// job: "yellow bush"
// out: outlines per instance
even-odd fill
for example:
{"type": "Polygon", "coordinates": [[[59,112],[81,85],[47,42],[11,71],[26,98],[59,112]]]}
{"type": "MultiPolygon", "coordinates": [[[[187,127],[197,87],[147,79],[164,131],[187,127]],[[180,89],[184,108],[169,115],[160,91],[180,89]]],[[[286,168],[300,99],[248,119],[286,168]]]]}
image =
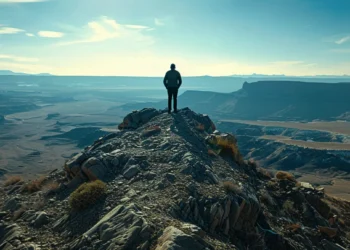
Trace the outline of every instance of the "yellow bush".
{"type": "Polygon", "coordinates": [[[296,182],[295,178],[291,173],[283,171],[278,171],[276,174],[276,178],[280,180],[289,180],[293,182],[296,182]]]}
{"type": "Polygon", "coordinates": [[[96,180],[88,183],[84,183],[77,188],[70,196],[69,199],[69,203],[71,207],[72,208],[76,210],[82,210],[96,203],[102,196],[106,194],[107,188],[106,184],[100,180],[96,180]]]}
{"type": "Polygon", "coordinates": [[[237,143],[236,139],[233,135],[229,134],[225,136],[218,135],[211,138],[210,138],[209,142],[212,144],[219,146],[221,149],[220,154],[222,155],[226,153],[229,153],[234,159],[240,165],[244,163],[243,157],[241,155],[239,151],[236,143],[237,143]]]}

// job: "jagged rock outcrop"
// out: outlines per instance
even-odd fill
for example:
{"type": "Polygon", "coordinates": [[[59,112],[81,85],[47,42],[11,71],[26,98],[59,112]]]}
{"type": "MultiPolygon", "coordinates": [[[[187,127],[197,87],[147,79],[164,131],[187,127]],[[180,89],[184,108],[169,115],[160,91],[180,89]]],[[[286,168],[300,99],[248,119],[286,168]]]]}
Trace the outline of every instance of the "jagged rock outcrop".
{"type": "Polygon", "coordinates": [[[0,227],[7,232],[13,227],[26,231],[26,238],[10,232],[11,240],[3,239],[0,243],[21,246],[37,245],[42,249],[58,248],[63,249],[133,249],[137,250],[204,249],[334,249],[350,246],[346,233],[350,231],[349,203],[332,199],[317,189],[310,189],[291,180],[274,178],[252,163],[243,161],[237,148],[237,141],[234,135],[220,133],[208,116],[195,113],[186,107],[175,114],[153,109],[145,109],[129,114],[119,127],[120,131],[102,137],[66,162],[62,171],[58,171],[48,175],[41,186],[43,190],[33,194],[26,193],[20,184],[6,187],[1,191],[0,206],[6,212],[0,213],[0,219],[6,221],[6,226],[0,227]],[[107,185],[107,192],[95,205],[83,210],[74,210],[69,204],[69,196],[81,183],[97,179],[104,181],[107,185]],[[58,187],[48,189],[44,184],[51,185],[56,182],[58,187]]]}

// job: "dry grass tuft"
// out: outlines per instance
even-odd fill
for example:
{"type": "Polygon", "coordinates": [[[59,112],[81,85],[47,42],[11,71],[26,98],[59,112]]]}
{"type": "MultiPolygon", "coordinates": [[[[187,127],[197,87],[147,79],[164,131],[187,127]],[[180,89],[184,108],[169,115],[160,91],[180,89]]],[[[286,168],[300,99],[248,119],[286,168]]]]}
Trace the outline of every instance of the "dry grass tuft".
{"type": "Polygon", "coordinates": [[[238,149],[237,144],[236,138],[233,135],[229,134],[230,135],[222,136],[221,135],[213,136],[209,141],[210,143],[220,147],[220,151],[219,155],[224,156],[229,155],[227,156],[232,156],[232,157],[239,165],[243,165],[244,164],[244,160],[238,149]]]}
{"type": "Polygon", "coordinates": [[[208,155],[211,156],[216,157],[217,155],[212,149],[208,149],[208,155]]]}
{"type": "Polygon", "coordinates": [[[320,232],[327,235],[331,238],[334,238],[337,234],[338,230],[335,228],[326,227],[322,226],[318,226],[318,228],[319,232],[320,232]]]}
{"type": "Polygon", "coordinates": [[[45,180],[46,180],[46,177],[44,176],[42,176],[30,182],[25,186],[24,191],[26,191],[30,193],[32,193],[40,191],[43,185],[45,180]]]}
{"type": "Polygon", "coordinates": [[[59,186],[59,183],[55,181],[51,181],[53,182],[48,183],[44,185],[43,184],[42,190],[43,190],[47,192],[53,192],[57,190],[58,190],[59,186]]]}
{"type": "Polygon", "coordinates": [[[18,176],[8,176],[5,181],[4,184],[5,187],[11,186],[22,181],[22,177],[18,176]]]}
{"type": "Polygon", "coordinates": [[[287,228],[289,230],[295,233],[297,231],[301,228],[301,225],[299,224],[290,224],[292,225],[288,225],[287,228]]]}
{"type": "Polygon", "coordinates": [[[272,178],[272,174],[266,169],[261,167],[259,167],[258,166],[257,171],[263,178],[270,179],[272,178]]]}
{"type": "Polygon", "coordinates": [[[276,178],[280,180],[288,180],[294,182],[296,182],[295,177],[294,178],[293,174],[290,173],[285,171],[278,171],[276,174],[276,178]]]}
{"type": "Polygon", "coordinates": [[[234,194],[240,194],[242,191],[240,187],[236,184],[235,184],[230,181],[225,181],[224,183],[223,181],[223,185],[222,183],[224,190],[225,188],[226,193],[231,194],[229,193],[234,194]]]}
{"type": "Polygon", "coordinates": [[[69,203],[72,209],[77,210],[81,210],[85,209],[94,204],[103,196],[106,194],[107,188],[106,184],[100,180],[96,180],[88,183],[84,183],[77,188],[70,196],[69,199],[69,203]]]}

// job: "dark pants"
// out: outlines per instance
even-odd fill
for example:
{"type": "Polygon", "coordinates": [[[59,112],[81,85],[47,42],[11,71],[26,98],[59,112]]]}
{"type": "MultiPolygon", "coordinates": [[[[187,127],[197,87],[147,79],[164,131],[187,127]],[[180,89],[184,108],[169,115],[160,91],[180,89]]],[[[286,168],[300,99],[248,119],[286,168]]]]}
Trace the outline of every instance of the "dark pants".
{"type": "Polygon", "coordinates": [[[178,88],[173,88],[169,87],[168,89],[167,87],[168,97],[168,111],[171,111],[172,97],[174,100],[174,107],[173,105],[174,111],[177,111],[177,102],[178,88]]]}

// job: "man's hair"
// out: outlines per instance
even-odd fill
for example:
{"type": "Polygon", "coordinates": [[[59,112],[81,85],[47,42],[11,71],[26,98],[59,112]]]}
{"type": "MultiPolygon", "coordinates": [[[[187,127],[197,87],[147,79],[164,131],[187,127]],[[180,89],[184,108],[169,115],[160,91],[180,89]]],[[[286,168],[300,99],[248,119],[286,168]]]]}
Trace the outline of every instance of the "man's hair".
{"type": "Polygon", "coordinates": [[[175,69],[176,67],[174,63],[172,63],[170,67],[171,69],[175,69]]]}

